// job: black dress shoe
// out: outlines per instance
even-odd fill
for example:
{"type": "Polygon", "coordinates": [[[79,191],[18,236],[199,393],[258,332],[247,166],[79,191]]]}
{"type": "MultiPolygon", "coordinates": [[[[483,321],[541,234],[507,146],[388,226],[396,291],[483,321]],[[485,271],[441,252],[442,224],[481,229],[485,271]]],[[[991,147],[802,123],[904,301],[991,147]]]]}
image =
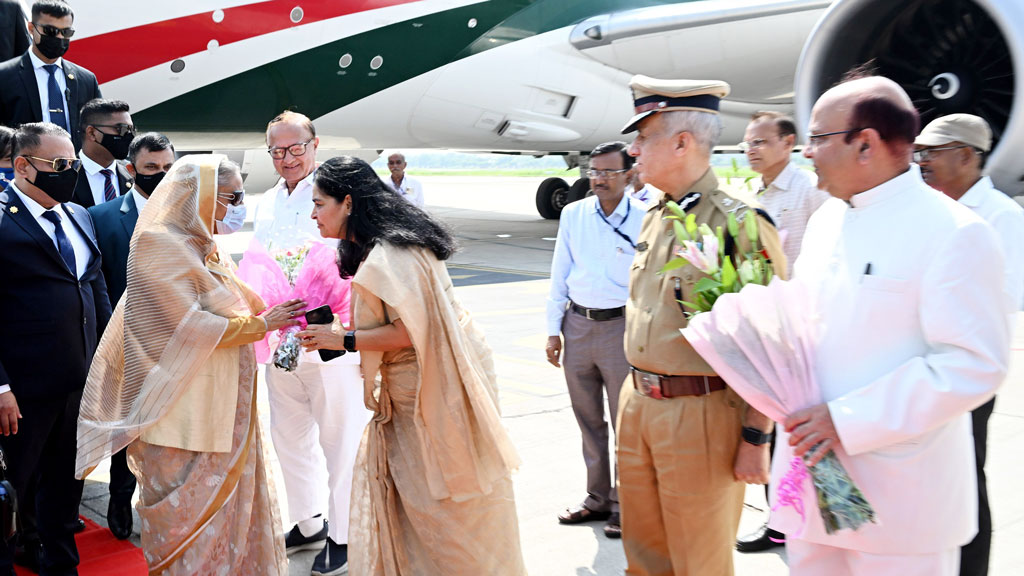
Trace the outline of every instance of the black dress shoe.
{"type": "Polygon", "coordinates": [[[86,523],[82,518],[78,518],[74,526],[74,533],[80,533],[85,531],[86,527],[86,523]]]}
{"type": "Polygon", "coordinates": [[[286,553],[290,555],[295,552],[305,550],[321,550],[325,545],[328,539],[329,530],[327,521],[324,521],[322,529],[314,535],[307,537],[302,534],[297,524],[293,527],[285,537],[286,553]]]}
{"type": "Polygon", "coordinates": [[[13,560],[14,564],[28,568],[31,572],[39,573],[40,561],[39,556],[41,548],[39,540],[32,540],[17,547],[15,551],[13,560]]]}
{"type": "Polygon", "coordinates": [[[126,540],[132,535],[133,525],[133,521],[132,510],[130,501],[126,501],[111,499],[108,504],[107,517],[107,524],[112,534],[119,540],[126,540]]]}
{"type": "Polygon", "coordinates": [[[581,505],[567,509],[557,517],[560,524],[578,524],[587,522],[608,520],[612,514],[610,511],[593,511],[581,504],[581,505]]]}
{"type": "Polygon", "coordinates": [[[736,545],[736,551],[743,553],[762,552],[784,545],[785,541],[785,535],[768,527],[767,522],[758,530],[744,539],[737,540],[736,545]]]}

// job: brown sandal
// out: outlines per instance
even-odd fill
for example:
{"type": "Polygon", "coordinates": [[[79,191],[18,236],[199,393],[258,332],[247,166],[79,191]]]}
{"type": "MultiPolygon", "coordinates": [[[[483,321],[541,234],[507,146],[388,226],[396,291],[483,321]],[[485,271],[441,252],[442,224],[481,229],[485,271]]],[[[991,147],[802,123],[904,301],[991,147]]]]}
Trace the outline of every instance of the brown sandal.
{"type": "Polygon", "coordinates": [[[587,508],[581,504],[575,507],[566,509],[563,513],[558,516],[559,523],[568,525],[577,524],[595,521],[603,521],[609,519],[612,514],[610,511],[594,511],[587,508]]]}

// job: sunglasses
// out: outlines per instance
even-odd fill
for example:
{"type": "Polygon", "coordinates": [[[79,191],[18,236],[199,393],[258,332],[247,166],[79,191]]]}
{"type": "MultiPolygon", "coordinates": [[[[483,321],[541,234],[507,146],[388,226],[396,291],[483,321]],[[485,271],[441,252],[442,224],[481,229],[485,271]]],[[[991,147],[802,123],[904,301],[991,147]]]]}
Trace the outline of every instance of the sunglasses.
{"type": "Polygon", "coordinates": [[[40,31],[42,35],[51,36],[56,36],[61,35],[64,39],[69,39],[74,36],[75,30],[73,27],[61,28],[51,25],[42,25],[33,23],[36,29],[40,31]]]}
{"type": "Polygon", "coordinates": [[[97,128],[114,128],[117,136],[121,136],[134,135],[136,129],[133,124],[118,123],[110,125],[94,124],[90,125],[97,128]]]}
{"type": "Polygon", "coordinates": [[[26,158],[33,167],[36,167],[32,160],[38,160],[38,161],[50,164],[54,172],[62,172],[70,169],[77,172],[80,168],[82,163],[78,158],[62,158],[48,159],[24,155],[22,157],[26,158]]]}
{"type": "Polygon", "coordinates": [[[218,192],[218,198],[226,199],[230,198],[229,204],[235,206],[241,205],[243,203],[245,192],[244,190],[237,190],[230,192],[218,192]]]}

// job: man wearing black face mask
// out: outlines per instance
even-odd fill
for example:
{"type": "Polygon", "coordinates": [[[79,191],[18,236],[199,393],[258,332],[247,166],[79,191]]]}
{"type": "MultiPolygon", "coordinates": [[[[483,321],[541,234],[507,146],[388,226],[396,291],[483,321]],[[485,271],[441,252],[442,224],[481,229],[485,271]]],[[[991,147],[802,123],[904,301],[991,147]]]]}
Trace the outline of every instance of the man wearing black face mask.
{"type": "Polygon", "coordinates": [[[79,156],[82,160],[82,168],[78,175],[78,182],[75,192],[75,202],[87,207],[101,204],[126,194],[132,187],[132,176],[117,162],[127,158],[135,132],[127,103],[119,100],[93,99],[82,108],[80,130],[83,136],[82,147],[79,156]]]}
{"type": "Polygon", "coordinates": [[[81,145],[81,136],[78,131],[80,109],[87,101],[101,97],[95,74],[62,58],[74,33],[74,15],[70,6],[62,0],[38,0],[32,4],[31,21],[27,24],[33,46],[21,56],[0,63],[0,123],[13,128],[24,123],[49,121],[69,131],[76,151],[81,145]]]}
{"type": "MultiPolygon", "coordinates": [[[[134,179],[134,186],[120,200],[97,205],[88,209],[96,227],[98,244],[102,255],[102,268],[108,289],[111,308],[115,308],[126,288],[128,255],[131,237],[139,216],[147,201],[175,160],[174,148],[167,137],[158,133],[152,132],[141,135],[133,140],[128,153],[127,171],[134,179]]],[[[136,480],[128,468],[125,449],[112,456],[111,460],[107,522],[112,533],[119,539],[126,539],[131,536],[133,524],[131,500],[136,487],[136,480]]]]}
{"type": "MultiPolygon", "coordinates": [[[[51,123],[29,123],[17,129],[12,154],[15,174],[13,183],[0,194],[0,266],[4,280],[0,285],[0,442],[8,462],[6,476],[22,499],[34,494],[39,543],[24,542],[26,549],[39,550],[40,575],[74,574],[79,560],[73,533],[84,483],[74,479],[79,405],[88,370],[101,333],[111,312],[92,220],[84,208],[71,203],[80,162],[76,157],[68,132],[51,123]]],[[[13,543],[0,541],[0,576],[12,575],[13,543]]]]}

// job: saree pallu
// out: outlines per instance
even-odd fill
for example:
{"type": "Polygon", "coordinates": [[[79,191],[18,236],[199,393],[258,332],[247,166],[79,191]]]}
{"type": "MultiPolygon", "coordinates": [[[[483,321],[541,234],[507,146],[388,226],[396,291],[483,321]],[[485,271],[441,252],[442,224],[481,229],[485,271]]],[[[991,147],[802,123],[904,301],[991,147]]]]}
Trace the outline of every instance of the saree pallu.
{"type": "Polygon", "coordinates": [[[182,576],[231,575],[277,576],[287,574],[287,558],[279,533],[281,522],[275,499],[273,484],[267,473],[255,404],[256,366],[251,346],[243,346],[240,353],[238,401],[236,407],[230,452],[197,452],[149,444],[140,439],[128,446],[128,463],[139,480],[140,500],[137,510],[141,519],[142,546],[152,575],[182,576]]]}

